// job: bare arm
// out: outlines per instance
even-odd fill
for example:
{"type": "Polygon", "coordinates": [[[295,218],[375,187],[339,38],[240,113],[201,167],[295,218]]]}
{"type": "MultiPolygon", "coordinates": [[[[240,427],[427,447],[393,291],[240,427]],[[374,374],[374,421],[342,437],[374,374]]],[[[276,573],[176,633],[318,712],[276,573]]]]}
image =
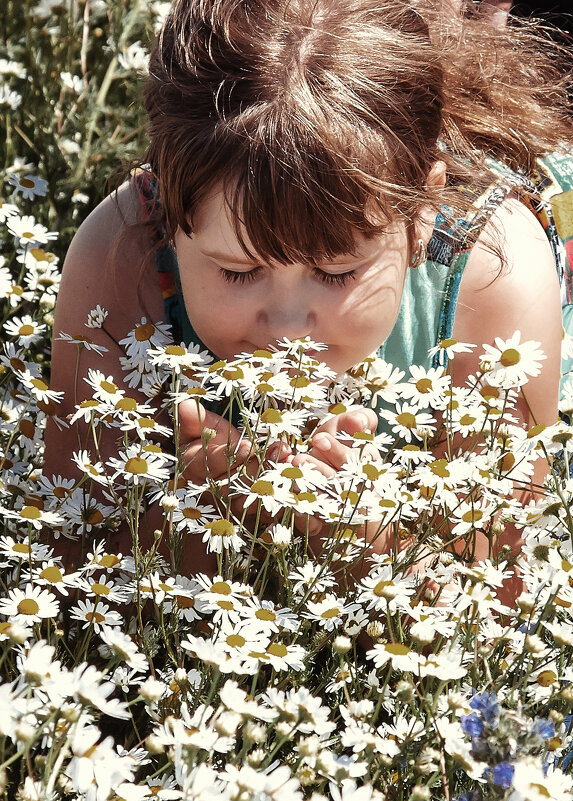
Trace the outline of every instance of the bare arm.
{"type": "MultiPolygon", "coordinates": [[[[117,342],[127,334],[144,314],[157,321],[163,317],[160,288],[150,255],[150,244],[144,237],[140,226],[131,230],[129,226],[139,223],[137,201],[130,186],[125,185],[115,194],[107,198],[96,208],[79,229],[71,245],[65,261],[61,287],[56,308],[52,354],[52,389],[66,392],[59,413],[64,417],[74,411],[75,404],[91,396],[91,390],[84,380],[91,367],[114,377],[116,383],[129,394],[135,395],[123,382],[119,361],[123,352],[117,342]],[[103,356],[84,347],[78,355],[78,346],[57,339],[62,332],[88,338],[107,349],[103,356]],[[105,327],[109,334],[100,329],[88,329],[85,325],[89,312],[98,304],[109,312],[105,327]],[[137,286],[142,283],[141,301],[138,297],[137,286]]],[[[60,432],[51,422],[46,433],[45,475],[62,474],[76,479],[79,475],[70,460],[73,451],[80,448],[87,432],[80,425],[60,432]]],[[[101,443],[104,457],[111,455],[114,445],[112,434],[101,443]]]]}

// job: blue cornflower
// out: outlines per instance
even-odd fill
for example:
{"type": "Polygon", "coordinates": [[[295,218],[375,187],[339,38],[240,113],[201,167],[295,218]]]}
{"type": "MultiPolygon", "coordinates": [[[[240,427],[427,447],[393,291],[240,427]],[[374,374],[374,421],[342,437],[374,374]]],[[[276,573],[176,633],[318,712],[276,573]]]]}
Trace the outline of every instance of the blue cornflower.
{"type": "Polygon", "coordinates": [[[508,788],[511,786],[515,770],[514,765],[506,761],[504,761],[493,767],[491,771],[492,780],[495,785],[504,789],[508,788]]]}
{"type": "Polygon", "coordinates": [[[473,738],[481,736],[484,730],[484,723],[481,717],[475,712],[473,712],[468,715],[463,715],[461,718],[461,726],[464,733],[465,734],[473,738]]]}
{"type": "Polygon", "coordinates": [[[486,723],[492,726],[496,723],[499,715],[499,706],[497,703],[495,692],[488,693],[486,692],[481,694],[475,694],[470,701],[470,706],[481,714],[486,723]]]}
{"type": "Polygon", "coordinates": [[[535,719],[531,731],[531,733],[539,735],[542,739],[546,740],[555,736],[555,730],[553,721],[550,719],[535,719]]]}

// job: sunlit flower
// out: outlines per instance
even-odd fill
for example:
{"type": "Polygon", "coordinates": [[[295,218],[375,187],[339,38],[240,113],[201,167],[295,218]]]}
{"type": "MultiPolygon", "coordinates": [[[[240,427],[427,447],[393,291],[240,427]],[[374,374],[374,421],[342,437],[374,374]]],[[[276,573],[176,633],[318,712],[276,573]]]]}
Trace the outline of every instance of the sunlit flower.
{"type": "Polygon", "coordinates": [[[0,613],[9,617],[12,621],[26,625],[39,622],[47,618],[55,618],[59,611],[59,603],[53,594],[32,584],[27,584],[24,590],[15,588],[8,591],[6,598],[0,599],[0,613]]]}
{"type": "Polygon", "coordinates": [[[140,652],[132,639],[126,634],[120,631],[115,627],[111,627],[103,625],[100,634],[102,640],[114,655],[123,661],[132,668],[140,672],[144,672],[148,666],[147,658],[140,652]]]}
{"type": "Polygon", "coordinates": [[[240,528],[229,520],[218,518],[206,522],[204,526],[203,542],[206,543],[208,552],[219,553],[229,550],[238,551],[245,543],[244,539],[240,536],[240,528]]]}
{"type": "Polygon", "coordinates": [[[327,594],[324,598],[315,602],[309,599],[306,603],[306,608],[302,613],[303,616],[317,623],[327,631],[331,631],[342,626],[344,617],[360,608],[360,604],[356,603],[346,602],[342,599],[332,594],[327,594]]]}
{"type": "Polygon", "coordinates": [[[505,340],[495,337],[495,347],[490,345],[484,345],[484,352],[481,357],[482,363],[485,367],[488,382],[493,385],[506,388],[520,386],[526,382],[528,378],[538,376],[541,370],[541,362],[547,357],[540,348],[540,343],[533,341],[521,342],[521,331],[516,331],[509,339],[505,340]]]}
{"type": "Polygon", "coordinates": [[[420,439],[434,432],[435,428],[435,420],[430,414],[420,411],[417,406],[405,403],[403,404],[396,404],[396,411],[384,410],[379,411],[380,416],[388,421],[394,433],[408,442],[411,442],[413,437],[420,439]]]}
{"type": "Polygon", "coordinates": [[[118,61],[123,68],[127,70],[132,70],[143,73],[147,72],[149,60],[149,53],[142,47],[140,41],[134,42],[117,55],[118,61]]]}
{"type": "Polygon", "coordinates": [[[34,505],[27,504],[17,510],[13,510],[0,507],[4,516],[15,520],[24,525],[31,526],[39,531],[45,526],[59,526],[63,521],[61,515],[55,512],[50,511],[46,511],[34,505]]]}
{"type": "Polygon", "coordinates": [[[11,215],[6,222],[7,227],[20,245],[30,244],[35,243],[44,244],[58,236],[57,232],[51,232],[44,226],[36,222],[35,218],[31,215],[25,215],[21,217],[17,215],[11,215]]]}
{"type": "Polygon", "coordinates": [[[31,542],[27,540],[16,539],[7,535],[0,538],[0,553],[7,557],[12,561],[38,561],[51,558],[52,553],[52,549],[45,544],[37,542],[31,542]]]}
{"type": "Polygon", "coordinates": [[[117,457],[110,458],[107,463],[111,469],[115,471],[112,478],[114,480],[121,475],[127,482],[137,485],[142,483],[167,481],[170,476],[170,466],[173,458],[158,449],[156,450],[144,445],[145,446],[129,446],[126,451],[120,451],[117,457]]]}
{"type": "Polygon", "coordinates": [[[447,404],[446,393],[450,386],[451,380],[441,367],[427,369],[414,365],[409,368],[411,376],[406,383],[402,384],[401,391],[401,396],[407,400],[421,407],[429,406],[435,409],[443,409],[447,404]]]}
{"type": "Polygon", "coordinates": [[[103,464],[98,461],[93,461],[90,454],[86,449],[73,453],[71,459],[84,474],[94,481],[101,484],[108,484],[108,479],[103,464]]]}
{"type": "Polygon", "coordinates": [[[100,601],[94,602],[89,599],[83,600],[80,599],[77,604],[70,609],[70,615],[72,619],[80,621],[83,629],[92,627],[97,634],[103,626],[117,626],[123,624],[123,618],[116,610],[112,610],[108,605],[100,601]]]}
{"type": "Polygon", "coordinates": [[[4,328],[8,336],[16,340],[18,345],[27,348],[41,339],[46,330],[46,325],[37,323],[29,314],[22,317],[14,317],[3,324],[4,328]]]}

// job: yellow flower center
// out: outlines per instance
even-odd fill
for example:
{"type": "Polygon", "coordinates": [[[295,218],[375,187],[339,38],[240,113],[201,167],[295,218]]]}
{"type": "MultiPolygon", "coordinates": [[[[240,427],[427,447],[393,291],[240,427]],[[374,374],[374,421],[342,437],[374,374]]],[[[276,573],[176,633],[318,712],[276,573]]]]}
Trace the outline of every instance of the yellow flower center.
{"type": "Polygon", "coordinates": [[[339,608],[335,607],[329,609],[322,612],[321,614],[321,618],[325,619],[329,619],[336,618],[340,613],[340,612],[339,608]]]}
{"type": "Polygon", "coordinates": [[[100,613],[96,611],[91,612],[87,612],[85,615],[86,620],[89,622],[101,623],[105,620],[105,616],[100,613]]]}
{"type": "Polygon", "coordinates": [[[224,519],[220,519],[207,523],[206,527],[210,530],[213,536],[228,537],[233,536],[235,532],[235,526],[229,521],[224,519]]]}
{"type": "Polygon", "coordinates": [[[267,647],[267,653],[280,658],[284,658],[288,653],[288,649],[284,644],[280,643],[273,643],[267,647]]]}
{"type": "Polygon", "coordinates": [[[405,645],[397,643],[388,643],[383,646],[385,650],[392,655],[401,656],[406,655],[410,653],[410,649],[405,645]]]}
{"type": "Polygon", "coordinates": [[[276,614],[271,610],[265,608],[261,608],[256,611],[255,616],[257,619],[265,621],[276,621],[276,614]]]}
{"type": "Polygon", "coordinates": [[[131,457],[126,463],[125,467],[125,471],[131,473],[135,475],[142,475],[148,473],[148,465],[145,459],[140,457],[131,457]]]}
{"type": "Polygon", "coordinates": [[[31,520],[36,519],[40,519],[42,515],[41,510],[34,506],[27,505],[22,508],[19,513],[22,518],[31,520]]]}
{"type": "Polygon", "coordinates": [[[218,594],[227,595],[231,594],[231,588],[228,583],[223,581],[219,581],[212,584],[209,591],[218,594]]]}
{"type": "Polygon", "coordinates": [[[269,481],[259,479],[252,484],[250,490],[253,493],[262,496],[274,496],[274,489],[273,484],[269,481]]]}
{"type": "Polygon", "coordinates": [[[166,355],[179,356],[184,356],[187,352],[185,348],[181,346],[177,345],[170,345],[165,348],[166,355]]]}
{"type": "Polygon", "coordinates": [[[277,424],[282,422],[283,416],[282,412],[276,409],[272,408],[268,408],[262,413],[261,418],[261,422],[268,424],[277,424]]]}
{"type": "Polygon", "coordinates": [[[228,645],[232,647],[239,648],[244,646],[246,642],[245,638],[238,634],[232,634],[226,637],[226,641],[228,645]]]}
{"type": "Polygon", "coordinates": [[[440,459],[434,461],[430,466],[430,471],[435,475],[442,478],[447,478],[451,476],[450,472],[448,468],[448,463],[446,459],[440,459]]]}
{"type": "Polygon", "coordinates": [[[427,378],[421,378],[416,383],[416,387],[421,394],[425,394],[429,392],[432,388],[432,383],[431,379],[427,378]]]}
{"type": "Polygon", "coordinates": [[[20,614],[24,615],[28,615],[32,616],[37,614],[40,608],[37,602],[33,599],[25,598],[18,603],[17,609],[20,614]]]}
{"type": "Polygon", "coordinates": [[[41,571],[40,577],[51,583],[58,583],[63,581],[63,577],[61,572],[57,566],[50,566],[41,571]]]}
{"type": "Polygon", "coordinates": [[[187,507],[182,510],[183,515],[186,519],[197,520],[201,518],[201,513],[199,509],[192,507],[187,507]]]}
{"type": "Polygon", "coordinates": [[[150,340],[155,332],[155,326],[149,323],[148,323],[137,326],[134,333],[136,341],[142,342],[145,341],[150,340]]]}
{"type": "Polygon", "coordinates": [[[518,350],[514,348],[509,348],[504,351],[501,355],[500,359],[500,363],[505,367],[515,366],[517,364],[521,361],[521,356],[518,350]]]}
{"type": "Polygon", "coordinates": [[[113,554],[105,554],[97,561],[101,566],[107,568],[111,568],[116,566],[121,562],[117,555],[113,554]]]}

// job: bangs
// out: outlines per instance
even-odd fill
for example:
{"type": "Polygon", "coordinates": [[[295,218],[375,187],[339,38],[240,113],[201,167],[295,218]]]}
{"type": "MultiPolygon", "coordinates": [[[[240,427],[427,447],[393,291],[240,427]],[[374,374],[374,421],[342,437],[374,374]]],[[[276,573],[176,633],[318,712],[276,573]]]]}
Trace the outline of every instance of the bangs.
{"type": "Polygon", "coordinates": [[[424,200],[422,190],[427,173],[403,154],[395,136],[381,137],[378,130],[375,135],[365,126],[358,128],[354,119],[349,138],[343,127],[318,130],[305,120],[297,119],[280,109],[271,108],[264,113],[259,109],[219,123],[204,151],[211,156],[204,161],[200,173],[195,169],[179,175],[179,188],[173,192],[176,176],[160,174],[160,184],[167,183],[169,190],[164,208],[167,229],[172,237],[178,228],[188,235],[192,234],[196,210],[203,199],[217,187],[222,187],[238,241],[247,257],[280,264],[297,263],[317,264],[355,251],[359,234],[368,239],[381,234],[399,219],[414,221],[424,200]],[[181,197],[182,203],[168,202],[181,197]]]}
{"type": "Polygon", "coordinates": [[[151,144],[147,158],[158,178],[165,228],[171,238],[177,229],[191,235],[198,205],[213,189],[223,188],[237,236],[247,256],[280,263],[316,263],[355,252],[357,235],[371,238],[401,218],[412,231],[422,205],[435,204],[436,196],[424,186],[431,167],[440,156],[437,145],[442,113],[442,70],[429,41],[427,26],[416,11],[406,6],[397,12],[360,0],[276,0],[270,3],[179,2],[175,4],[152,55],[145,96],[150,123],[151,144]]]}

